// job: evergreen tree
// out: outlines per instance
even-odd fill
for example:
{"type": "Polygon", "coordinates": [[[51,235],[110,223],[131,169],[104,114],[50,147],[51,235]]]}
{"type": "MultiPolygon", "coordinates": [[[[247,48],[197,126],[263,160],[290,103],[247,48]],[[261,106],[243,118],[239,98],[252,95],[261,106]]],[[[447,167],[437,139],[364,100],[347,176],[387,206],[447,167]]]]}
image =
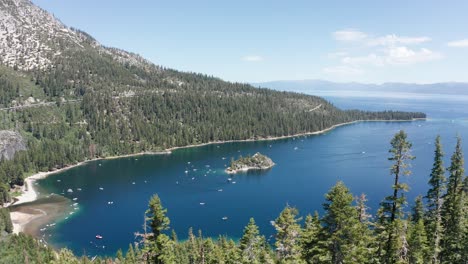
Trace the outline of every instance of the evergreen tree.
{"type": "Polygon", "coordinates": [[[310,264],[315,263],[326,263],[330,261],[331,257],[326,244],[324,237],[325,237],[323,229],[320,222],[319,216],[317,210],[312,217],[309,213],[306,218],[304,227],[302,231],[301,240],[302,256],[305,261],[310,264]]]}
{"type": "Polygon", "coordinates": [[[458,136],[456,147],[451,159],[451,164],[448,170],[450,173],[447,186],[447,192],[444,196],[444,202],[442,208],[442,224],[444,231],[441,242],[442,248],[440,255],[441,263],[451,263],[455,264],[460,263],[464,263],[463,256],[466,251],[466,244],[464,244],[464,237],[466,230],[466,219],[464,219],[464,194],[463,182],[465,177],[464,172],[464,161],[461,144],[461,140],[458,136]]]}
{"type": "Polygon", "coordinates": [[[411,219],[413,223],[417,223],[420,220],[424,220],[424,214],[425,216],[424,209],[423,199],[421,195],[418,195],[415,200],[415,204],[412,209],[412,212],[411,219]]]}
{"type": "Polygon", "coordinates": [[[462,213],[463,211],[462,220],[464,223],[463,241],[462,243],[464,246],[462,253],[462,262],[467,263],[468,263],[468,212],[468,176],[465,175],[464,181],[463,202],[463,206],[462,213]]]}
{"type": "Polygon", "coordinates": [[[10,216],[10,212],[8,208],[0,208],[0,234],[3,230],[4,231],[8,233],[12,233],[13,231],[13,225],[10,216]]]}
{"type": "Polygon", "coordinates": [[[440,245],[440,240],[443,232],[441,211],[443,200],[443,196],[445,189],[445,184],[446,180],[445,175],[445,168],[443,162],[443,158],[444,154],[442,148],[441,140],[440,136],[437,136],[435,143],[434,162],[429,181],[430,188],[427,193],[426,197],[427,203],[427,222],[426,226],[431,254],[431,262],[434,264],[439,264],[439,255],[441,250],[440,245]]]}
{"type": "Polygon", "coordinates": [[[326,195],[326,201],[328,202],[323,205],[325,212],[322,222],[325,233],[325,237],[329,252],[331,257],[330,262],[335,264],[342,263],[368,263],[371,251],[369,248],[370,242],[368,231],[368,227],[359,221],[358,214],[356,208],[352,205],[353,201],[353,196],[343,182],[339,181],[326,195]]]}
{"type": "Polygon", "coordinates": [[[273,222],[273,225],[277,231],[276,236],[276,240],[275,244],[278,257],[280,263],[300,264],[305,262],[301,259],[300,236],[301,232],[301,228],[298,222],[301,218],[297,218],[298,213],[297,209],[289,206],[285,206],[287,207],[281,212],[279,217],[273,222]]]}
{"type": "Polygon", "coordinates": [[[148,210],[146,212],[146,221],[149,221],[149,223],[152,233],[145,241],[149,246],[149,253],[148,258],[153,260],[156,263],[164,263],[161,258],[165,257],[163,249],[172,248],[172,243],[168,236],[162,233],[169,228],[170,220],[166,215],[167,209],[163,208],[162,204],[158,195],[156,194],[151,197],[148,210]]]}
{"type": "Polygon", "coordinates": [[[257,264],[261,263],[261,257],[263,253],[265,241],[265,238],[259,234],[258,228],[253,218],[250,218],[249,224],[245,227],[243,235],[239,242],[239,246],[241,253],[242,259],[242,263],[252,263],[257,264]]]}
{"type": "Polygon", "coordinates": [[[126,253],[125,258],[125,263],[128,264],[137,264],[137,257],[135,253],[134,248],[131,243],[130,245],[129,243],[129,248],[126,253]]]}
{"type": "Polygon", "coordinates": [[[413,213],[411,218],[412,222],[407,224],[409,225],[408,232],[409,259],[409,263],[422,264],[428,263],[430,259],[429,247],[426,233],[426,229],[424,223],[424,211],[422,200],[422,196],[418,196],[415,201],[415,205],[413,208],[413,213]]]}
{"type": "Polygon", "coordinates": [[[119,249],[116,254],[116,257],[117,263],[124,263],[125,259],[123,255],[123,253],[121,249],[119,249]]]}
{"type": "Polygon", "coordinates": [[[403,220],[398,223],[394,223],[396,219],[401,219],[403,216],[402,206],[406,203],[406,197],[402,194],[408,190],[408,186],[401,182],[401,176],[407,176],[411,173],[409,169],[410,165],[408,161],[413,160],[415,157],[411,155],[411,149],[412,145],[407,139],[407,134],[402,130],[395,134],[395,135],[391,141],[391,148],[389,152],[392,156],[388,159],[393,162],[394,162],[390,170],[391,173],[394,177],[394,184],[392,185],[393,195],[386,197],[382,204],[382,208],[380,211],[380,221],[384,228],[387,236],[385,244],[385,256],[383,257],[381,249],[379,251],[384,263],[393,263],[400,259],[405,259],[405,250],[400,247],[405,247],[406,241],[401,241],[397,234],[405,234],[406,225],[403,220]]]}

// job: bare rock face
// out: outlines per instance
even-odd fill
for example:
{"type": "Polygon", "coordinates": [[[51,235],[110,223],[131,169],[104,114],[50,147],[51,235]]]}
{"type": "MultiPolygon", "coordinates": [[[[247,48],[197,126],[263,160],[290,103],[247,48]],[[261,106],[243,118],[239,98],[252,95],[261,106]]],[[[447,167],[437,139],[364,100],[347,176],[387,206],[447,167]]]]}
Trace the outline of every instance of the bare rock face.
{"type": "Polygon", "coordinates": [[[32,3],[31,0],[0,0],[0,63],[10,67],[15,67],[21,70],[27,70],[44,69],[55,66],[54,60],[66,55],[63,54],[65,50],[85,50],[89,48],[94,48],[100,53],[107,54],[120,63],[132,65],[146,69],[153,69],[155,65],[136,54],[113,48],[109,48],[102,45],[85,32],[72,28],[66,26],[51,14],[32,3]]]}
{"type": "Polygon", "coordinates": [[[26,145],[22,136],[18,133],[13,131],[5,130],[0,130],[0,159],[4,159],[9,160],[13,158],[16,152],[22,150],[27,150],[26,145]]]}

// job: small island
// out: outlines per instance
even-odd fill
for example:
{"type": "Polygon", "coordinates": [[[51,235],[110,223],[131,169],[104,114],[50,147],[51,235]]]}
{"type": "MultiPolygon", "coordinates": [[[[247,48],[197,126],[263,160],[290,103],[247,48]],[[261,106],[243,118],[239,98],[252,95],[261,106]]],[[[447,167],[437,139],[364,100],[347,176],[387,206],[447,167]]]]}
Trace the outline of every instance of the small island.
{"type": "Polygon", "coordinates": [[[275,164],[270,158],[266,156],[259,153],[257,153],[252,156],[242,157],[242,155],[239,159],[235,160],[232,160],[230,165],[226,170],[226,172],[230,174],[234,174],[241,171],[256,170],[263,170],[268,169],[274,166],[275,164]]]}

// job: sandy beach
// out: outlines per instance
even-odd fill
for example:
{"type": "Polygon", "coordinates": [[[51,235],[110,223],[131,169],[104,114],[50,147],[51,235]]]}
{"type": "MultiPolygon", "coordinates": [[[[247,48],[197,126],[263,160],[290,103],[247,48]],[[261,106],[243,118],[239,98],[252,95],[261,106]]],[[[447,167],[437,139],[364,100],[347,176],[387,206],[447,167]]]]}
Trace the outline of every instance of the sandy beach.
{"type": "MultiPolygon", "coordinates": [[[[204,146],[214,144],[218,144],[238,142],[267,141],[283,139],[301,136],[316,135],[325,133],[338,127],[361,122],[408,122],[426,119],[413,119],[411,120],[358,120],[334,125],[326,129],[319,131],[302,133],[285,136],[259,138],[255,138],[242,140],[216,141],[198,144],[169,148],[163,151],[157,152],[143,152],[132,154],[99,158],[88,160],[56,170],[47,172],[39,172],[25,179],[25,183],[22,188],[22,194],[14,198],[14,201],[10,204],[6,205],[6,207],[15,207],[19,205],[36,201],[39,195],[34,188],[34,184],[36,180],[44,178],[52,174],[58,173],[87,163],[87,162],[99,160],[138,156],[143,155],[152,155],[171,154],[173,150],[204,146]]],[[[14,233],[24,232],[32,234],[37,233],[37,227],[39,223],[53,219],[53,216],[60,214],[56,209],[46,205],[37,205],[31,204],[20,208],[19,210],[14,210],[10,213],[14,228],[14,233]],[[32,228],[28,226],[32,221],[37,223],[32,228]]]]}

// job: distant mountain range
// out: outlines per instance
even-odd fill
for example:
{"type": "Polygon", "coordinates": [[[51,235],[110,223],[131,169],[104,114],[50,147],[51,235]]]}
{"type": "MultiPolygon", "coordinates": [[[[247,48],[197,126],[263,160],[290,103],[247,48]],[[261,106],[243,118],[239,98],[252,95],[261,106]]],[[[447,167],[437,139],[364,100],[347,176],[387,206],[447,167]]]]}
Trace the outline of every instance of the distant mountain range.
{"type": "Polygon", "coordinates": [[[321,80],[284,80],[259,83],[252,83],[252,85],[284,91],[290,91],[323,96],[339,96],[391,97],[399,98],[403,97],[421,97],[440,96],[443,98],[449,98],[468,99],[468,83],[451,82],[443,83],[424,84],[402,83],[367,84],[354,82],[346,83],[340,83],[321,80]]]}

